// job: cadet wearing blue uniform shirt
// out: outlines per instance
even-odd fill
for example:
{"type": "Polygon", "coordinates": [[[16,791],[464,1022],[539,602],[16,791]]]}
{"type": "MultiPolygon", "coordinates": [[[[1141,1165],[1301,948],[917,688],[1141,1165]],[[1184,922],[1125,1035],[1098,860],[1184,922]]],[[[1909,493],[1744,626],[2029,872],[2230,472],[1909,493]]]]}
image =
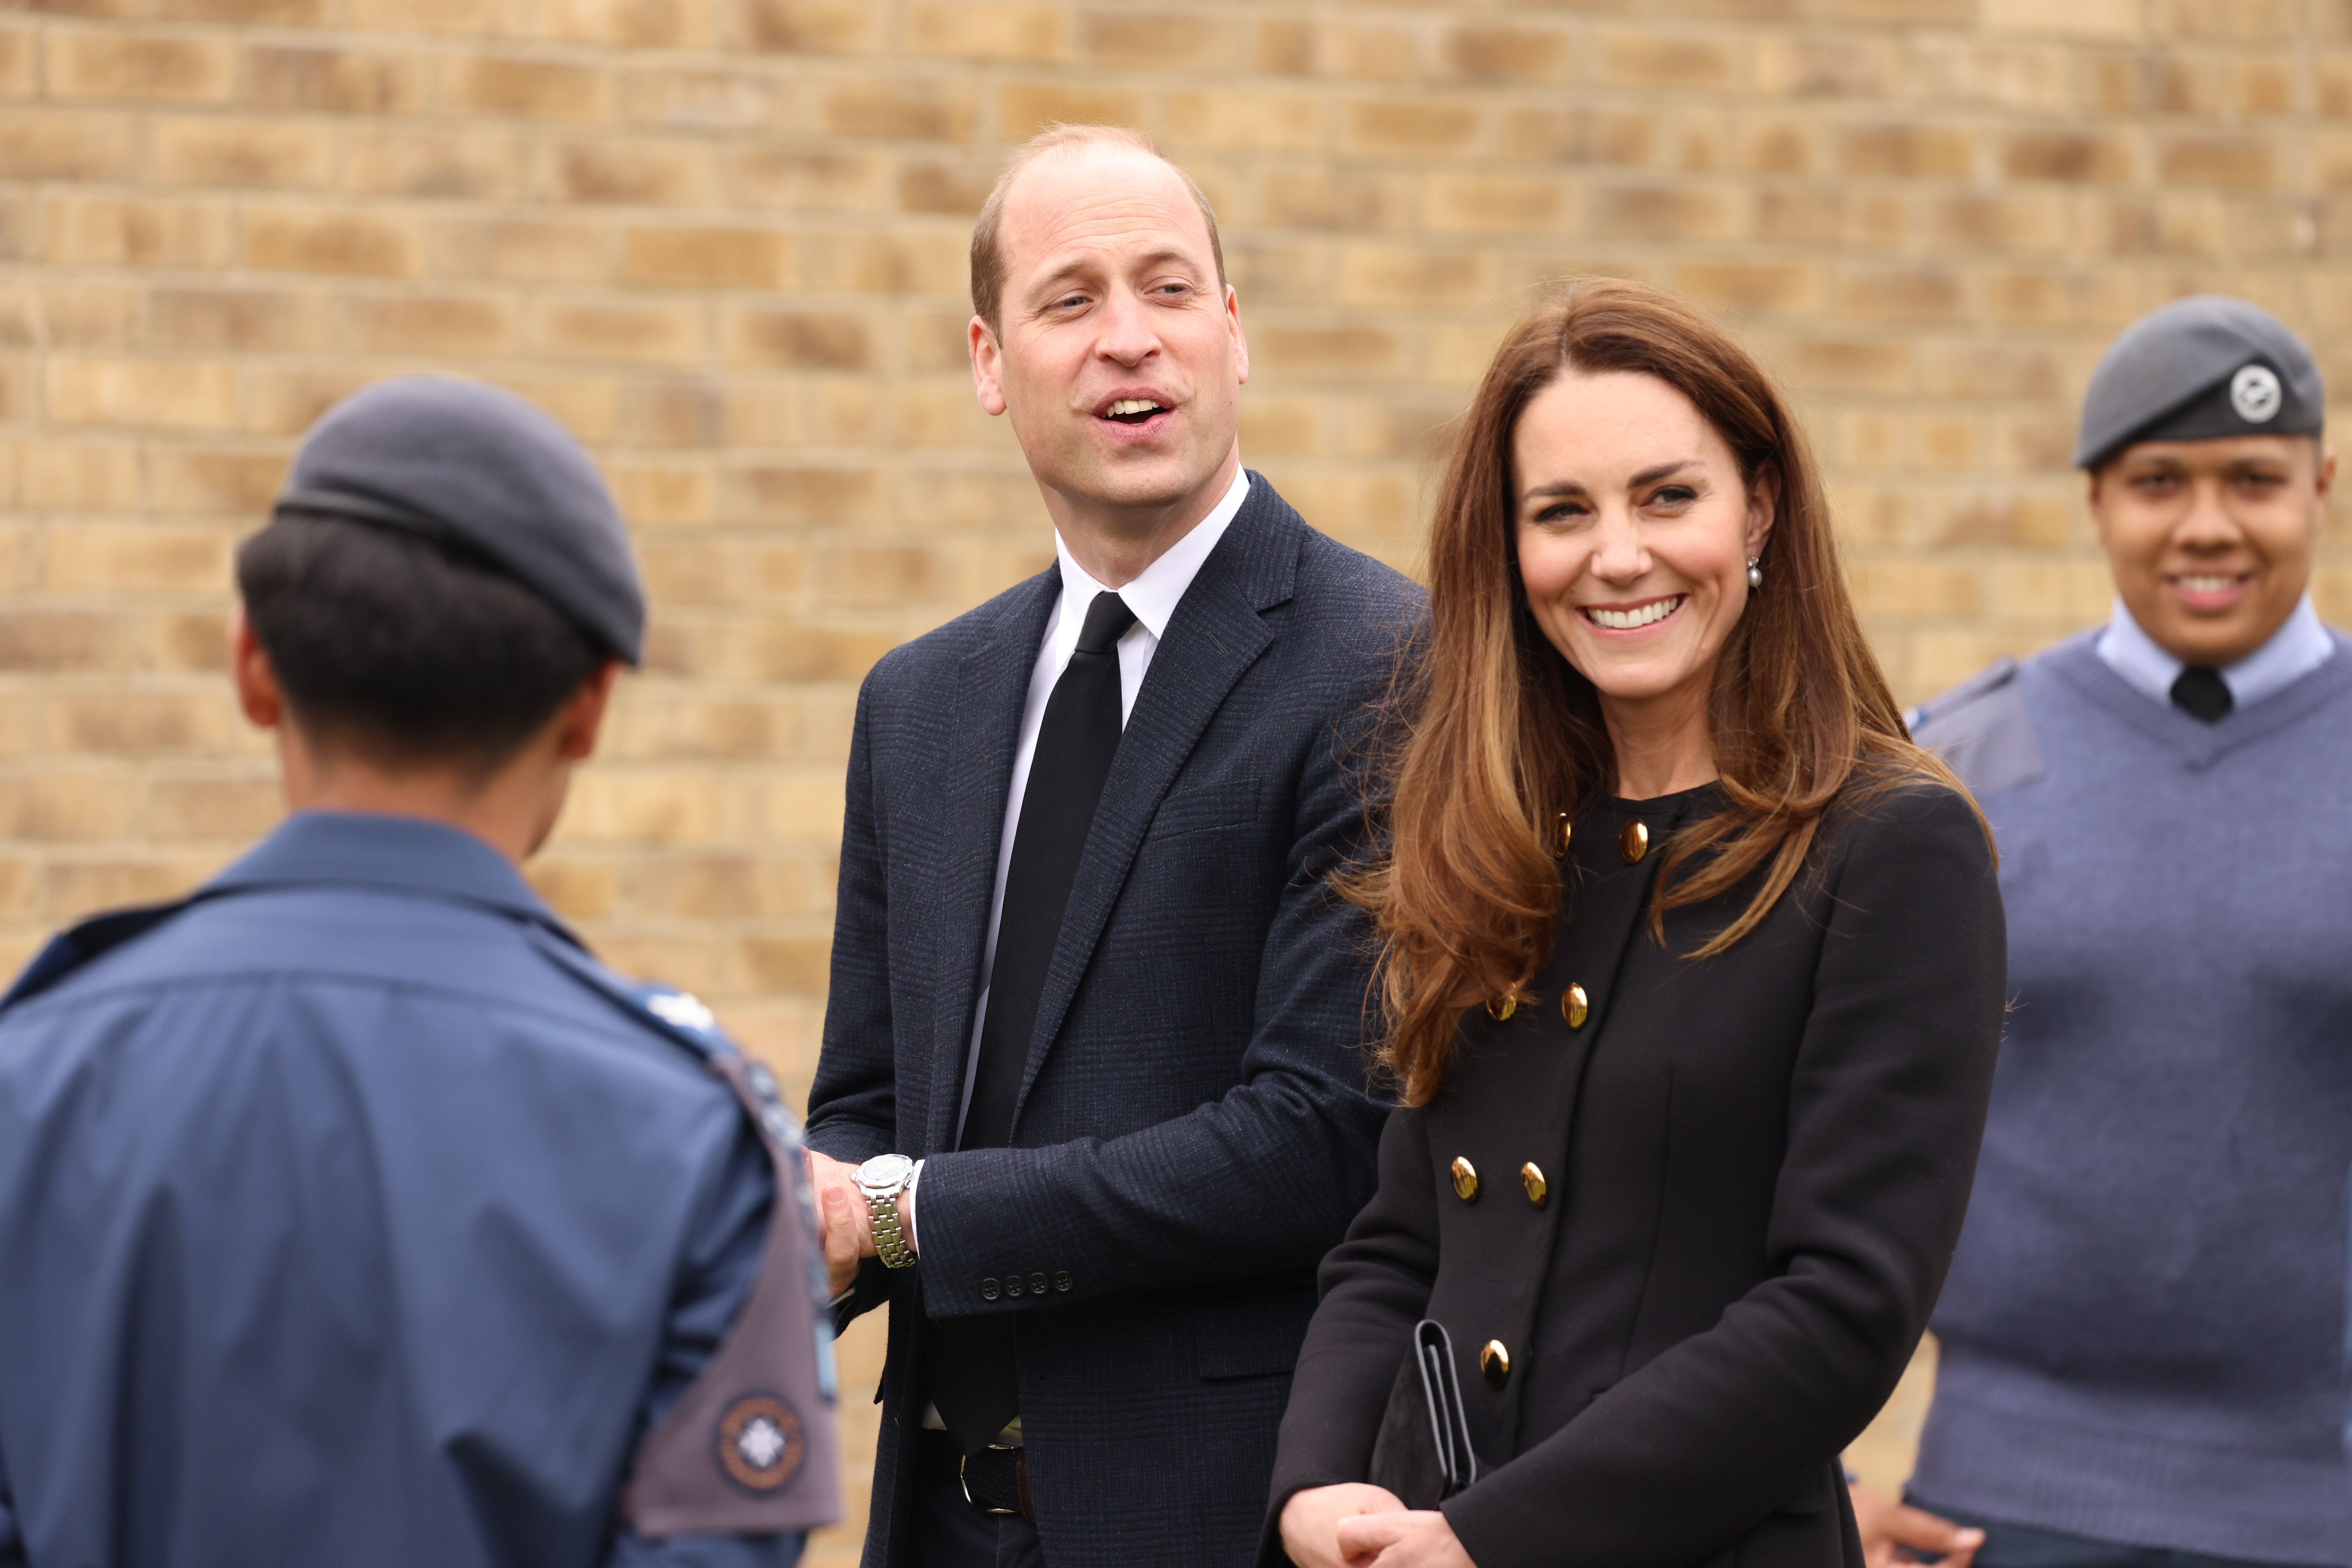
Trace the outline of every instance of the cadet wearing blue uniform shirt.
{"type": "Polygon", "coordinates": [[[2352,1506],[2341,1439],[2346,1173],[2352,1158],[2352,651],[2317,617],[2306,590],[2336,465],[2322,441],[2325,394],[2313,355],[2281,321],[2244,300],[2203,296],[2177,301],[2136,322],[2105,353],[2086,391],[2076,454],[2118,593],[2110,622],[2018,663],[2005,661],[1914,715],[1918,740],[1943,752],[1977,795],[1999,840],[2013,1000],[1965,1230],[1933,1321],[1942,1356],[1906,1512],[1858,1494],[1864,1534],[1991,1568],[2187,1568],[2352,1563],[2352,1506]]]}
{"type": "Polygon", "coordinates": [[[184,904],[100,917],[56,940],[0,1005],[0,1565],[337,1565],[679,1564],[763,1568],[796,1562],[804,1531],[837,1517],[829,1336],[798,1136],[766,1073],[730,1046],[691,996],[633,986],[599,967],[518,873],[555,824],[573,767],[592,751],[619,663],[637,659],[645,606],[619,516],[588,458],[555,422],[509,393],[421,376],[371,387],[328,415],[299,453],[272,522],[240,549],[233,668],[245,713],[276,732],[290,819],[184,904]]]}

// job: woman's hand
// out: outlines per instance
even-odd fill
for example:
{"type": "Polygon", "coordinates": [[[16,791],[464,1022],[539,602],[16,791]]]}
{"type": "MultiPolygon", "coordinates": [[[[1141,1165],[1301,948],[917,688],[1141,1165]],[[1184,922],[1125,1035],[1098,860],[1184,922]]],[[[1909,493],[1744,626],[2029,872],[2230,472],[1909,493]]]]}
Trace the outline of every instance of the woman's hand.
{"type": "Polygon", "coordinates": [[[1443,1513],[1434,1510],[1358,1514],[1337,1521],[1337,1541],[1344,1561],[1353,1568],[1476,1568],[1443,1513]]]}
{"type": "Polygon", "coordinates": [[[1906,1560],[1898,1553],[1906,1548],[1915,1554],[1910,1561],[1932,1561],[1946,1568],[1971,1568],[1975,1552],[1985,1539],[1982,1530],[1958,1527],[1952,1522],[1855,1484],[1849,1489],[1867,1568],[1889,1568],[1906,1560]]]}
{"type": "Polygon", "coordinates": [[[1279,1530],[1285,1551],[1297,1568],[1349,1568],[1354,1560],[1339,1546],[1339,1531],[1343,1522],[1364,1515],[1405,1515],[1404,1504],[1387,1489],[1360,1482],[1301,1489],[1286,1500],[1279,1519],[1279,1530]]]}

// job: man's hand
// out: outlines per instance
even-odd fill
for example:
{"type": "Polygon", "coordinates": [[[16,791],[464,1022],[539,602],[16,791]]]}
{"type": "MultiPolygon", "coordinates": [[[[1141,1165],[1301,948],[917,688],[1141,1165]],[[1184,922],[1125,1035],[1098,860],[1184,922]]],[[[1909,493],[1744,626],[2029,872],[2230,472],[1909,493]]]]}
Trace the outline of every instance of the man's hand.
{"type": "Polygon", "coordinates": [[[1362,1568],[1476,1568],[1443,1513],[1434,1510],[1358,1514],[1337,1521],[1337,1542],[1346,1563],[1362,1568]]]}
{"type": "Polygon", "coordinates": [[[1856,1484],[1849,1488],[1867,1568],[1888,1568],[1907,1559],[1898,1555],[1898,1549],[1908,1548],[1919,1557],[1936,1559],[1943,1568],[1971,1568],[1975,1552],[1985,1541],[1983,1530],[1959,1527],[1936,1515],[1908,1506],[1856,1484]]]}
{"type": "Polygon", "coordinates": [[[1358,1516],[1380,1514],[1404,1517],[1404,1504],[1386,1489],[1366,1484],[1353,1483],[1302,1489],[1286,1502],[1278,1521],[1281,1540],[1291,1561],[1300,1568],[1349,1568],[1353,1561],[1339,1546],[1338,1532],[1342,1522],[1358,1516]]]}
{"type": "Polygon", "coordinates": [[[876,1255],[867,1204],[855,1179],[856,1167],[833,1159],[813,1149],[804,1150],[821,1224],[830,1290],[836,1296],[854,1282],[863,1258],[876,1255]]]}

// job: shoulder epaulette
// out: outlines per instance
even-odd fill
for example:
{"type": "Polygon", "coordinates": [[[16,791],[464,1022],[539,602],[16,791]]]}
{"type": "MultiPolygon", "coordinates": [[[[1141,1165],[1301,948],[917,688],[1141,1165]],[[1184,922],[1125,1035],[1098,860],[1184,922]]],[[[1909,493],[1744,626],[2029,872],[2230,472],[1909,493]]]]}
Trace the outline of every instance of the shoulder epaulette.
{"type": "Polygon", "coordinates": [[[1920,729],[2006,687],[2015,679],[2020,666],[2014,657],[2003,656],[1981,671],[1906,712],[1905,721],[1916,734],[1920,729]]]}
{"type": "Polygon", "coordinates": [[[164,904],[127,908],[90,917],[52,937],[0,999],[1,1013],[53,987],[68,975],[108,952],[152,931],[204,897],[200,894],[164,904]]]}

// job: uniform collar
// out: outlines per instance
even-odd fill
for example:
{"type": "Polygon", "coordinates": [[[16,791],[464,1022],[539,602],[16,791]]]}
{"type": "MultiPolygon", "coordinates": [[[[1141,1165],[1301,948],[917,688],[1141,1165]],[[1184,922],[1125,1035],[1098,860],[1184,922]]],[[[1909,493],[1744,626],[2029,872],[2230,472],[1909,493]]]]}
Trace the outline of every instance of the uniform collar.
{"type": "Polygon", "coordinates": [[[360,885],[480,905],[539,923],[568,937],[572,935],[511,863],[482,839],[460,828],[436,820],[371,813],[306,811],[291,816],[259,844],[207,883],[206,892],[236,891],[272,886],[360,885]]]}
{"type": "MultiPolygon", "coordinates": [[[[2334,652],[2334,643],[2317,616],[2308,591],[2281,627],[2255,652],[2219,670],[2236,707],[2248,706],[2283,689],[2327,661],[2334,652]]],[[[2118,596],[2108,626],[2100,633],[2095,646],[2098,657],[2133,687],[2168,707],[2171,688],[2185,667],[2184,662],[2160,647],[2138,626],[2118,596]]]]}
{"type": "MultiPolygon", "coordinates": [[[[1167,626],[1183,595],[1249,496],[1250,483],[1248,470],[1238,468],[1234,482],[1212,511],[1117,593],[1155,641],[1164,636],[1167,626]]],[[[1056,544],[1066,604],[1087,605],[1098,593],[1112,591],[1097,583],[1073,558],[1056,531],[1056,544]]]]}

